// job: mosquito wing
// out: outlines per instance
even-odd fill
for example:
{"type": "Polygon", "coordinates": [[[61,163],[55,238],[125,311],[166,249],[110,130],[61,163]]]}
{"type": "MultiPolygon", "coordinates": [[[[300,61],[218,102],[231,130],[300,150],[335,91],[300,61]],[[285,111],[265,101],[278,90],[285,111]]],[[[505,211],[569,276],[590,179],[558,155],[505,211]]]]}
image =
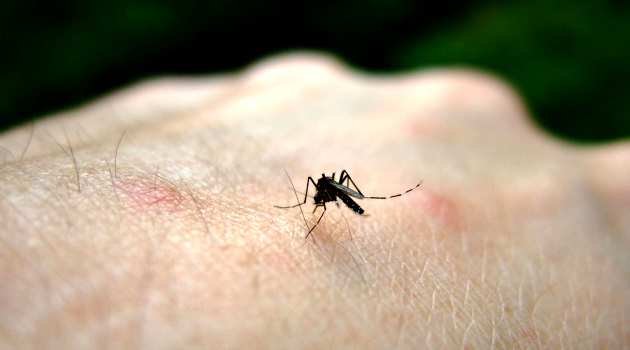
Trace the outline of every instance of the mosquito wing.
{"type": "Polygon", "coordinates": [[[363,195],[347,187],[335,182],[331,181],[330,185],[334,186],[335,188],[352,197],[359,199],[363,199],[364,197],[363,195]]]}

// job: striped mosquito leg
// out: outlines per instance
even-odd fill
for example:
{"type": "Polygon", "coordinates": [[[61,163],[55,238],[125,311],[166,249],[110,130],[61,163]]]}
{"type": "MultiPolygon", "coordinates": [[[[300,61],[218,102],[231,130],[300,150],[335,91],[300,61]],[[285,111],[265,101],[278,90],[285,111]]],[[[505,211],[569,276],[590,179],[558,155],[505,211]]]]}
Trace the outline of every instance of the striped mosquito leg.
{"type": "Polygon", "coordinates": [[[384,197],[378,197],[364,196],[364,198],[377,199],[387,199],[401,196],[415,189],[421,185],[422,181],[419,183],[414,187],[402,193],[390,196],[384,197]]]}

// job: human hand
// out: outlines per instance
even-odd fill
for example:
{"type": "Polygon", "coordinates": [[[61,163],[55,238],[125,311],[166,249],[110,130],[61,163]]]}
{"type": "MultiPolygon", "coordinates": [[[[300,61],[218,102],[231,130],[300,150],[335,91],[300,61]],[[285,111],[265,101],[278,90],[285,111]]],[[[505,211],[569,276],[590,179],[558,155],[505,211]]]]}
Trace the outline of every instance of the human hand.
{"type": "Polygon", "coordinates": [[[434,70],[396,76],[374,76],[355,72],[326,57],[303,54],[275,57],[237,74],[204,78],[165,78],[137,85],[80,108],[4,133],[0,142],[8,151],[0,176],[0,282],[0,340],[3,348],[395,348],[622,348],[630,345],[630,146],[626,143],[595,147],[570,146],[545,135],[531,123],[519,98],[503,83],[483,73],[463,70],[434,70]],[[298,209],[277,209],[273,205],[294,205],[297,200],[282,167],[285,166],[298,191],[304,191],[307,177],[347,170],[365,195],[386,196],[402,192],[423,180],[422,186],[399,198],[357,201],[370,216],[360,217],[343,205],[341,210],[331,205],[310,239],[303,238],[322,212],[303,205],[307,228],[298,209]]]}

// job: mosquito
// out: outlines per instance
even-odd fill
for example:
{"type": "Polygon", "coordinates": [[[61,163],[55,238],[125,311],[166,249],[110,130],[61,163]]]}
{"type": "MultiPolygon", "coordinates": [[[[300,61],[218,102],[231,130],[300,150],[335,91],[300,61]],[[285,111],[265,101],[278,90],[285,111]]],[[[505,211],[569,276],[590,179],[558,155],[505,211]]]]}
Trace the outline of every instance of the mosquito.
{"type": "MultiPolygon", "coordinates": [[[[364,210],[351,198],[362,199],[366,198],[371,199],[387,199],[401,196],[415,189],[421,185],[422,181],[412,188],[405,191],[399,194],[384,197],[366,196],[361,192],[346,170],[342,170],[338,182],[335,178],[335,171],[330,178],[323,174],[316,184],[313,178],[309,176],[307,180],[307,184],[303,203],[299,201],[291,179],[287,172],[287,175],[295,192],[298,204],[290,206],[274,206],[278,208],[286,209],[295,207],[304,205],[308,197],[309,186],[312,182],[316,192],[313,197],[315,206],[313,213],[321,206],[324,210],[314,226],[308,232],[305,238],[309,238],[308,237],[319,223],[327,210],[326,205],[327,202],[334,202],[339,207],[338,198],[358,215],[370,215],[364,214],[364,210]],[[354,185],[354,190],[350,188],[350,184],[354,185]]],[[[302,211],[305,222],[306,220],[302,211]]]]}

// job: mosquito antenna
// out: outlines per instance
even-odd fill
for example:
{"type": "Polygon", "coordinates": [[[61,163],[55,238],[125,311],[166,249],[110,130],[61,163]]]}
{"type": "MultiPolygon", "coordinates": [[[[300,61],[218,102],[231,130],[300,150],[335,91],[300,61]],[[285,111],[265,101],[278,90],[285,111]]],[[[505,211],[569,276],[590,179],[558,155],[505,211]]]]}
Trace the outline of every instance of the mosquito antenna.
{"type": "MultiPolygon", "coordinates": [[[[296,198],[296,200],[299,204],[299,199],[293,183],[285,167],[283,165],[283,168],[286,174],[289,179],[296,198]]],[[[302,209],[300,205],[300,210],[304,220],[306,228],[308,229],[308,225],[306,220],[302,209]]],[[[308,238],[309,235],[311,235],[311,231],[309,231],[309,232],[305,238],[308,238]]],[[[315,239],[313,235],[312,237],[315,242],[315,239]]]]}

